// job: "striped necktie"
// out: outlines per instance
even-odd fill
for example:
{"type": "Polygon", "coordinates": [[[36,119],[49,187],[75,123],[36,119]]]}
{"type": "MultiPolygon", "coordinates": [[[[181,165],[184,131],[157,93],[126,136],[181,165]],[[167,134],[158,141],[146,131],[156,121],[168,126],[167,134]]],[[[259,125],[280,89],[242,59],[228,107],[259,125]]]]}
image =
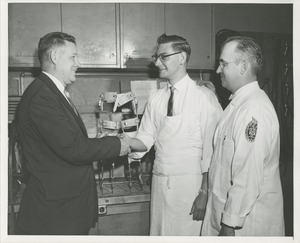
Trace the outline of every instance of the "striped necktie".
{"type": "Polygon", "coordinates": [[[167,116],[173,116],[173,108],[174,94],[174,90],[175,90],[174,86],[170,86],[170,89],[171,93],[169,98],[168,105],[167,116]]]}
{"type": "Polygon", "coordinates": [[[75,106],[70,97],[70,96],[69,92],[65,90],[64,92],[67,99],[69,103],[73,109],[76,115],[78,116],[78,112],[75,106]]]}

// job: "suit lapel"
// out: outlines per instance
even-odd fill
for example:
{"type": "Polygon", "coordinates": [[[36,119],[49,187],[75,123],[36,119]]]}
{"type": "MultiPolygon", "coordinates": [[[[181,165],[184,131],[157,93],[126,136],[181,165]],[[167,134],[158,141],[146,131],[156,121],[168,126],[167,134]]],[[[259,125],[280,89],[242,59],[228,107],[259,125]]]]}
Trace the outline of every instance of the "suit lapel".
{"type": "Polygon", "coordinates": [[[42,73],[41,73],[39,77],[42,81],[46,83],[46,85],[50,88],[52,92],[56,94],[62,102],[72,114],[74,118],[77,122],[81,129],[84,133],[87,137],[88,136],[86,128],[79,113],[78,112],[78,116],[73,109],[73,108],[68,102],[66,99],[53,82],[46,74],[42,73]]]}

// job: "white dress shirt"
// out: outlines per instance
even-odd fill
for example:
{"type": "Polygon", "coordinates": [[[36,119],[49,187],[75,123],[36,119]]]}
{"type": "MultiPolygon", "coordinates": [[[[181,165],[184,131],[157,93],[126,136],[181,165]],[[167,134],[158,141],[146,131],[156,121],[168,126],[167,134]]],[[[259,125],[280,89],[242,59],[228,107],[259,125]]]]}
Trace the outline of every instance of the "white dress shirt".
{"type": "MultiPolygon", "coordinates": [[[[201,164],[201,170],[185,166],[184,170],[181,170],[182,173],[190,173],[194,174],[207,172],[210,163],[213,150],[212,145],[212,139],[216,125],[219,119],[222,109],[214,93],[206,87],[201,86],[197,86],[195,82],[187,75],[174,85],[175,89],[174,94],[173,111],[174,116],[178,116],[183,115],[188,125],[187,134],[189,142],[194,148],[199,148],[201,153],[201,161],[197,162],[201,164]]],[[[157,138],[158,134],[157,133],[164,124],[164,120],[167,115],[167,110],[168,100],[170,96],[170,84],[152,94],[149,99],[143,116],[139,130],[136,137],[142,141],[146,146],[148,150],[154,145],[157,146],[157,138]]],[[[156,162],[160,156],[157,152],[156,162]]],[[[164,163],[164,159],[163,157],[159,163],[164,163]]],[[[176,159],[181,160],[181,158],[176,159]]]]}

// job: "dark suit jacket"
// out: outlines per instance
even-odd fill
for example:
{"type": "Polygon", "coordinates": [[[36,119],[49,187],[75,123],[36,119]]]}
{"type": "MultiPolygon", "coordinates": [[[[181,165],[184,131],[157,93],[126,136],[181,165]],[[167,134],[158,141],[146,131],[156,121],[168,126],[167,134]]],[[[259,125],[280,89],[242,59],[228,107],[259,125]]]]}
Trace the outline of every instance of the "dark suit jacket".
{"type": "Polygon", "coordinates": [[[93,161],[115,157],[119,155],[121,143],[118,137],[88,138],[86,129],[80,117],[76,115],[74,111],[66,99],[47,75],[43,73],[33,81],[24,93],[20,102],[17,115],[17,124],[23,150],[30,174],[30,178],[22,198],[17,227],[23,231],[33,234],[86,234],[97,220],[97,197],[94,173],[92,165],[93,161]]]}

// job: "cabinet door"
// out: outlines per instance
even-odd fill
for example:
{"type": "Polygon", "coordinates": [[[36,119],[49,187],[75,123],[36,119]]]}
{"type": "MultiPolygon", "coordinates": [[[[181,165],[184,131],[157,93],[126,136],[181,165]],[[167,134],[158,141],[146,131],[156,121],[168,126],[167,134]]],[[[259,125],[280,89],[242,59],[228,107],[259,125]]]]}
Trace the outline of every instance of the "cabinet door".
{"type": "Polygon", "coordinates": [[[165,6],[165,16],[166,34],[170,35],[175,34],[184,37],[189,43],[191,47],[191,55],[190,60],[188,65],[188,69],[213,69],[212,46],[211,23],[211,4],[188,4],[166,3],[165,6]]]}
{"type": "Polygon", "coordinates": [[[23,66],[28,67],[39,66],[38,56],[37,53],[38,43],[41,37],[50,32],[57,31],[61,31],[60,8],[60,4],[56,3],[12,3],[8,5],[8,15],[9,49],[9,66],[23,66]]]}
{"type": "Polygon", "coordinates": [[[164,33],[164,4],[158,3],[126,3],[121,5],[121,39],[123,67],[132,68],[147,68],[152,62],[151,56],[154,54],[154,50],[156,43],[157,38],[164,33]]]}
{"type": "Polygon", "coordinates": [[[62,27],[63,31],[72,35],[76,38],[79,56],[79,60],[83,67],[119,67],[119,26],[119,20],[118,5],[114,3],[86,3],[82,4],[76,3],[62,3],[62,27]]]}

